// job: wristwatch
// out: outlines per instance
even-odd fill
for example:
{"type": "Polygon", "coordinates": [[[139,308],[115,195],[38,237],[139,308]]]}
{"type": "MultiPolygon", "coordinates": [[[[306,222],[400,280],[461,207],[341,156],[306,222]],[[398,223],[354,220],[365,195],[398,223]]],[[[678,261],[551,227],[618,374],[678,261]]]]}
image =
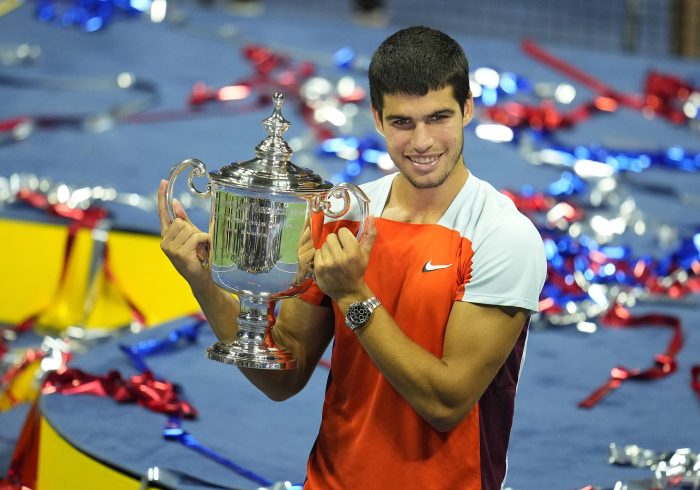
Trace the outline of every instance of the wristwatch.
{"type": "Polygon", "coordinates": [[[345,320],[346,325],[353,331],[367,324],[373,312],[380,304],[379,300],[375,297],[372,297],[364,301],[352,303],[348,308],[345,320]]]}

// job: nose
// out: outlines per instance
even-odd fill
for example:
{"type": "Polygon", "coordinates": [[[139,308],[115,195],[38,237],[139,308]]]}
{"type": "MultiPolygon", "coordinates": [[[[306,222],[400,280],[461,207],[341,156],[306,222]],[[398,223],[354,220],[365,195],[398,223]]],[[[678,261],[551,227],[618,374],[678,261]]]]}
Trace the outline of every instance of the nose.
{"type": "Polygon", "coordinates": [[[418,123],[414,129],[411,138],[411,147],[418,153],[425,153],[433,146],[433,137],[429,127],[423,123],[418,123]]]}

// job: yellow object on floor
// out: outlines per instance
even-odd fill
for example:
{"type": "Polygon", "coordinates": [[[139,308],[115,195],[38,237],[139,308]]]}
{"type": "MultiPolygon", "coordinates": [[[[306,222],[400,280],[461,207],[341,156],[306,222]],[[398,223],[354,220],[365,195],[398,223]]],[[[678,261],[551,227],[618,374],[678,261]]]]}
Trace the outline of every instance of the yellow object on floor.
{"type": "Polygon", "coordinates": [[[110,283],[101,269],[90,282],[91,268],[100,263],[101,254],[93,255],[95,244],[91,229],[78,230],[67,264],[65,277],[62,283],[60,277],[65,255],[68,228],[60,225],[0,219],[0,285],[0,322],[15,324],[40,311],[38,327],[52,331],[60,331],[69,326],[81,326],[87,328],[116,328],[130,323],[133,316],[126,299],[131,301],[145,317],[147,325],[160,324],[198,311],[198,307],[187,284],[175,270],[160,249],[160,236],[114,231],[110,231],[107,240],[107,261],[117,283],[110,283]]]}
{"type": "Polygon", "coordinates": [[[41,422],[37,478],[37,490],[131,490],[141,489],[139,480],[114,469],[82,452],[60,436],[43,416],[41,422]]]}
{"type": "Polygon", "coordinates": [[[36,377],[37,370],[40,366],[40,361],[35,361],[25,368],[7,387],[0,391],[0,412],[8,410],[17,404],[32,401],[38,396],[38,383],[36,377]]]}

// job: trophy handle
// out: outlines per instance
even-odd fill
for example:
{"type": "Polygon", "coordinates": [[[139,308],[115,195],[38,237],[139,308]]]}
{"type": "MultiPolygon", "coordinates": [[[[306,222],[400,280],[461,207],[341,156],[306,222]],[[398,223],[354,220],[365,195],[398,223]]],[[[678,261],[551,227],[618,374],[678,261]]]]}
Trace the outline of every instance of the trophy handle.
{"type": "Polygon", "coordinates": [[[350,194],[353,194],[359,204],[361,216],[360,219],[360,227],[355,237],[360,241],[367,227],[370,215],[369,210],[370,199],[366,195],[359,186],[349,183],[341,183],[334,186],[329,192],[330,196],[344,201],[343,209],[337,212],[333,212],[330,208],[330,202],[327,200],[320,204],[324,214],[329,217],[335,219],[344,216],[348,211],[350,207],[350,194]]]}
{"type": "Polygon", "coordinates": [[[191,193],[200,198],[206,198],[211,196],[211,183],[207,183],[206,188],[204,192],[198,190],[193,183],[193,177],[202,177],[206,176],[206,166],[201,160],[190,158],[182,161],[170,169],[165,196],[167,212],[170,222],[174,221],[176,217],[173,207],[173,189],[176,178],[182,171],[189,167],[192,167],[188,178],[188,185],[191,193]]]}

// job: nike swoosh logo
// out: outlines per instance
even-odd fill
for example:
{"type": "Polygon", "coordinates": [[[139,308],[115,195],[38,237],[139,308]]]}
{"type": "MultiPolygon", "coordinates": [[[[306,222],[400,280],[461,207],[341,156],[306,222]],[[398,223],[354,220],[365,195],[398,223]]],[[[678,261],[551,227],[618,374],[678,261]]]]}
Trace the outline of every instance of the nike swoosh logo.
{"type": "Polygon", "coordinates": [[[432,260],[429,260],[424,266],[422,270],[422,272],[427,272],[444,269],[451,267],[452,265],[451,263],[449,264],[436,265],[432,264],[432,260]]]}

